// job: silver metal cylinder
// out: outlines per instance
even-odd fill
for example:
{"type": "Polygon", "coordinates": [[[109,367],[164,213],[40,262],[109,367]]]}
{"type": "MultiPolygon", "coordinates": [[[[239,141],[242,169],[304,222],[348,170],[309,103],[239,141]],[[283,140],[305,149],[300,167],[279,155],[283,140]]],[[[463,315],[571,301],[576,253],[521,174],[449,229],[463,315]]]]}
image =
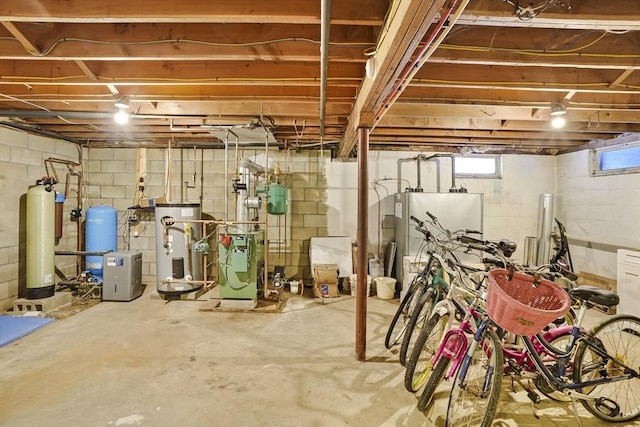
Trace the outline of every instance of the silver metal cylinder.
{"type": "Polygon", "coordinates": [[[202,238],[201,224],[187,221],[201,219],[201,208],[200,204],[178,203],[169,203],[165,204],[157,204],[155,208],[156,226],[156,265],[157,289],[159,293],[168,294],[172,293],[177,294],[196,291],[202,287],[203,272],[202,267],[202,254],[196,251],[194,244],[202,238]]]}
{"type": "Polygon", "coordinates": [[[524,246],[523,265],[528,266],[535,265],[537,260],[537,247],[538,241],[537,237],[533,236],[526,236],[525,239],[524,246]]]}
{"type": "Polygon", "coordinates": [[[550,259],[550,250],[552,243],[552,231],[554,214],[553,213],[553,195],[549,193],[545,193],[540,196],[538,219],[538,239],[536,263],[538,265],[542,265],[548,263],[550,259]]]}

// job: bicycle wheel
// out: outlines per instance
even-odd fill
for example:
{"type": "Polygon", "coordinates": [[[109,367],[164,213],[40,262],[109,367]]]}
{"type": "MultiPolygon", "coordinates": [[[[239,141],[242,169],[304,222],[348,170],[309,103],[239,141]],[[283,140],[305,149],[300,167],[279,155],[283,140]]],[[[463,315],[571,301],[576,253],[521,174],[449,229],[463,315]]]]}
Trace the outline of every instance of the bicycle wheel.
{"type": "Polygon", "coordinates": [[[442,381],[444,377],[451,360],[446,357],[441,357],[436,363],[429,375],[422,394],[417,405],[418,410],[423,411],[428,407],[431,402],[436,389],[442,381]]]}
{"type": "Polygon", "coordinates": [[[495,415],[500,393],[504,358],[499,338],[494,332],[485,330],[479,342],[473,341],[458,372],[452,386],[447,412],[446,425],[451,427],[472,426],[489,427],[495,415]]]}
{"type": "Polygon", "coordinates": [[[432,359],[441,341],[444,334],[449,315],[442,316],[435,312],[428,320],[420,332],[414,346],[406,365],[404,385],[409,392],[417,392],[429,376],[432,366],[432,359]]]}
{"type": "Polygon", "coordinates": [[[640,378],[637,373],[640,368],[640,318],[629,315],[620,315],[607,319],[590,330],[587,337],[578,346],[574,360],[574,379],[575,383],[606,378],[614,378],[621,375],[635,373],[634,377],[619,381],[602,383],[594,386],[584,387],[577,390],[583,393],[592,396],[595,400],[590,399],[581,401],[584,407],[591,413],[600,419],[612,422],[622,422],[635,420],[640,417],[640,378]],[[606,356],[598,354],[598,350],[604,351],[606,356]]]}
{"type": "Polygon", "coordinates": [[[429,317],[432,309],[435,303],[435,292],[433,288],[428,288],[421,295],[416,306],[413,310],[409,319],[406,330],[404,334],[399,354],[399,360],[402,366],[406,366],[410,354],[415,345],[415,342],[419,334],[429,317]]]}
{"type": "Polygon", "coordinates": [[[420,288],[420,276],[417,276],[412,282],[407,293],[400,303],[396,312],[393,317],[385,338],[385,347],[389,349],[395,345],[402,337],[406,329],[412,309],[417,303],[418,299],[416,298],[418,291],[420,288]]]}

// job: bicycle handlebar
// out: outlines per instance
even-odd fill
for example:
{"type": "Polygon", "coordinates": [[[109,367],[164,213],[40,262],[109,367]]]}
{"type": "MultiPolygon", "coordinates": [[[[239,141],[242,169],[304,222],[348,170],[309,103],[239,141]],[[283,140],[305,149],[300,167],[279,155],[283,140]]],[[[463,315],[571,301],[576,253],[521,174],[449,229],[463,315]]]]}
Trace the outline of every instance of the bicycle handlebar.
{"type": "Polygon", "coordinates": [[[487,246],[488,242],[484,240],[478,239],[475,238],[467,235],[462,235],[457,238],[460,242],[465,244],[474,245],[487,246]]]}
{"type": "Polygon", "coordinates": [[[416,217],[412,215],[411,214],[410,219],[413,221],[419,226],[423,226],[424,224],[424,222],[420,220],[416,217]]]}

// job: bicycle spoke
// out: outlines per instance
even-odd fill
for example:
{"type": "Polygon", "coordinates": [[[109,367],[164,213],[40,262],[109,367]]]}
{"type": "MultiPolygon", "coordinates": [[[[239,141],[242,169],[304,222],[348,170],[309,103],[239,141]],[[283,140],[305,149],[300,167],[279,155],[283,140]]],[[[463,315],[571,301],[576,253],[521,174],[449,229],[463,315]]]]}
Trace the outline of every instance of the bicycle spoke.
{"type": "Polygon", "coordinates": [[[608,319],[590,331],[590,337],[578,349],[575,356],[574,381],[581,382],[606,379],[610,380],[597,385],[583,387],[579,391],[589,395],[594,399],[587,399],[582,401],[583,406],[590,412],[599,418],[608,421],[630,421],[640,417],[640,378],[638,374],[640,370],[640,319],[630,316],[621,315],[608,319]]]}

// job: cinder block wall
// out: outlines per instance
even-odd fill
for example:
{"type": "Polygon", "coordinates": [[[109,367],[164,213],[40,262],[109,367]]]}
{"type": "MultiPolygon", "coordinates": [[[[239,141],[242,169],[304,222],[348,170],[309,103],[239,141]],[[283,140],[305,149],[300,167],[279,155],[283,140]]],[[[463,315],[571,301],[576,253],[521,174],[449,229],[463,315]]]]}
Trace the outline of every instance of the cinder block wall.
{"type": "MultiPolygon", "coordinates": [[[[549,192],[556,194],[556,214],[567,226],[570,237],[610,244],[634,247],[640,239],[640,174],[593,178],[588,176],[588,151],[558,156],[508,155],[503,156],[503,180],[458,180],[457,185],[464,183],[470,192],[485,193],[485,236],[490,239],[509,238],[522,245],[525,236],[536,234],[539,194],[549,192]]],[[[309,238],[317,236],[350,236],[355,244],[357,217],[357,163],[332,161],[326,152],[322,158],[318,152],[284,152],[273,150],[268,156],[279,163],[282,173],[280,180],[289,190],[289,214],[285,216],[269,216],[270,265],[285,265],[288,278],[308,278],[312,275],[309,263],[309,238]],[[286,241],[282,246],[277,246],[277,240],[286,241]]],[[[20,260],[20,223],[24,215],[19,200],[34,182],[45,174],[44,159],[53,157],[76,161],[80,158],[74,144],[0,128],[0,201],[3,213],[0,217],[0,311],[10,306],[24,280],[24,260],[20,260]]],[[[139,183],[136,174],[136,148],[84,148],[83,152],[86,195],[85,209],[102,203],[118,209],[119,227],[119,249],[142,251],[144,282],[155,287],[155,219],[153,211],[140,211],[140,234],[134,237],[127,221],[139,183]]],[[[171,202],[202,203],[202,212],[216,219],[225,219],[225,192],[227,197],[229,215],[234,218],[235,202],[229,180],[224,177],[225,150],[171,149],[171,202]]],[[[398,189],[398,159],[414,157],[416,153],[372,152],[369,159],[369,181],[382,180],[375,190],[370,186],[368,219],[369,229],[368,250],[373,255],[377,254],[379,238],[383,243],[393,239],[393,195],[398,189]]],[[[158,197],[165,195],[165,173],[167,149],[146,149],[145,196],[158,197]]],[[[572,248],[577,269],[615,278],[615,256],[611,253],[600,253],[588,248],[572,248]]],[[[69,220],[70,209],[76,206],[73,193],[65,204],[64,236],[56,250],[75,250],[76,224],[69,220]]],[[[421,181],[425,191],[436,191],[437,169],[431,164],[423,164],[421,181]]],[[[415,167],[404,166],[401,188],[417,185],[415,167]]],[[[69,275],[75,271],[75,258],[58,256],[55,264],[69,275]]],[[[450,183],[450,164],[443,160],[440,174],[442,191],[447,191],[450,183]]],[[[243,149],[239,154],[240,159],[264,154],[264,150],[243,149]]],[[[229,176],[234,175],[235,151],[229,150],[229,176]]],[[[59,184],[56,189],[63,192],[64,184],[59,184]]]]}
{"type": "MultiPolygon", "coordinates": [[[[269,160],[278,162],[281,172],[279,180],[289,191],[289,214],[280,216],[268,215],[268,238],[271,243],[269,266],[284,265],[289,278],[309,278],[311,274],[308,254],[310,237],[329,235],[326,217],[326,187],[322,174],[323,167],[316,152],[286,153],[274,150],[269,152],[269,160]]],[[[170,192],[165,187],[165,173],[168,149],[145,149],[147,172],[143,175],[145,197],[156,198],[169,196],[172,203],[201,203],[203,215],[219,220],[235,219],[235,198],[231,188],[235,167],[235,153],[232,149],[227,153],[229,166],[228,174],[225,180],[225,151],[220,149],[202,149],[184,148],[171,150],[170,192]],[[225,191],[229,210],[225,210],[225,191]]],[[[118,209],[119,225],[119,248],[143,252],[143,279],[146,284],[156,286],[156,258],[155,216],[153,210],[133,210],[140,177],[136,177],[137,150],[129,148],[86,148],[87,168],[86,181],[89,206],[104,204],[118,209]],[[128,226],[127,213],[137,215],[140,219],[139,231],[135,237],[136,228],[128,226]]],[[[245,150],[239,153],[239,159],[265,155],[264,150],[245,150]]]]}
{"type": "Polygon", "coordinates": [[[599,250],[597,244],[601,244],[640,249],[640,173],[604,176],[591,176],[589,170],[589,150],[577,152],[556,156],[556,174],[558,178],[557,195],[557,210],[559,218],[565,222],[569,238],[595,243],[594,247],[571,245],[571,255],[577,271],[590,273],[610,278],[617,278],[617,253],[612,250],[599,250]]]}
{"type": "MultiPolygon", "coordinates": [[[[10,308],[15,299],[23,296],[26,285],[26,256],[25,252],[26,230],[26,194],[30,186],[34,185],[36,181],[46,175],[44,160],[50,158],[62,159],[77,162],[80,156],[75,144],[41,137],[0,127],[0,208],[1,212],[0,217],[0,313],[10,308]]],[[[69,221],[70,211],[75,205],[75,180],[73,180],[70,189],[69,200],[65,201],[63,237],[55,247],[56,250],[74,250],[76,239],[76,224],[69,221]]],[[[57,256],[55,265],[65,274],[75,274],[75,257],[57,256]]],[[[61,181],[54,189],[59,192],[64,192],[67,169],[64,165],[54,165],[61,181]]]]}

